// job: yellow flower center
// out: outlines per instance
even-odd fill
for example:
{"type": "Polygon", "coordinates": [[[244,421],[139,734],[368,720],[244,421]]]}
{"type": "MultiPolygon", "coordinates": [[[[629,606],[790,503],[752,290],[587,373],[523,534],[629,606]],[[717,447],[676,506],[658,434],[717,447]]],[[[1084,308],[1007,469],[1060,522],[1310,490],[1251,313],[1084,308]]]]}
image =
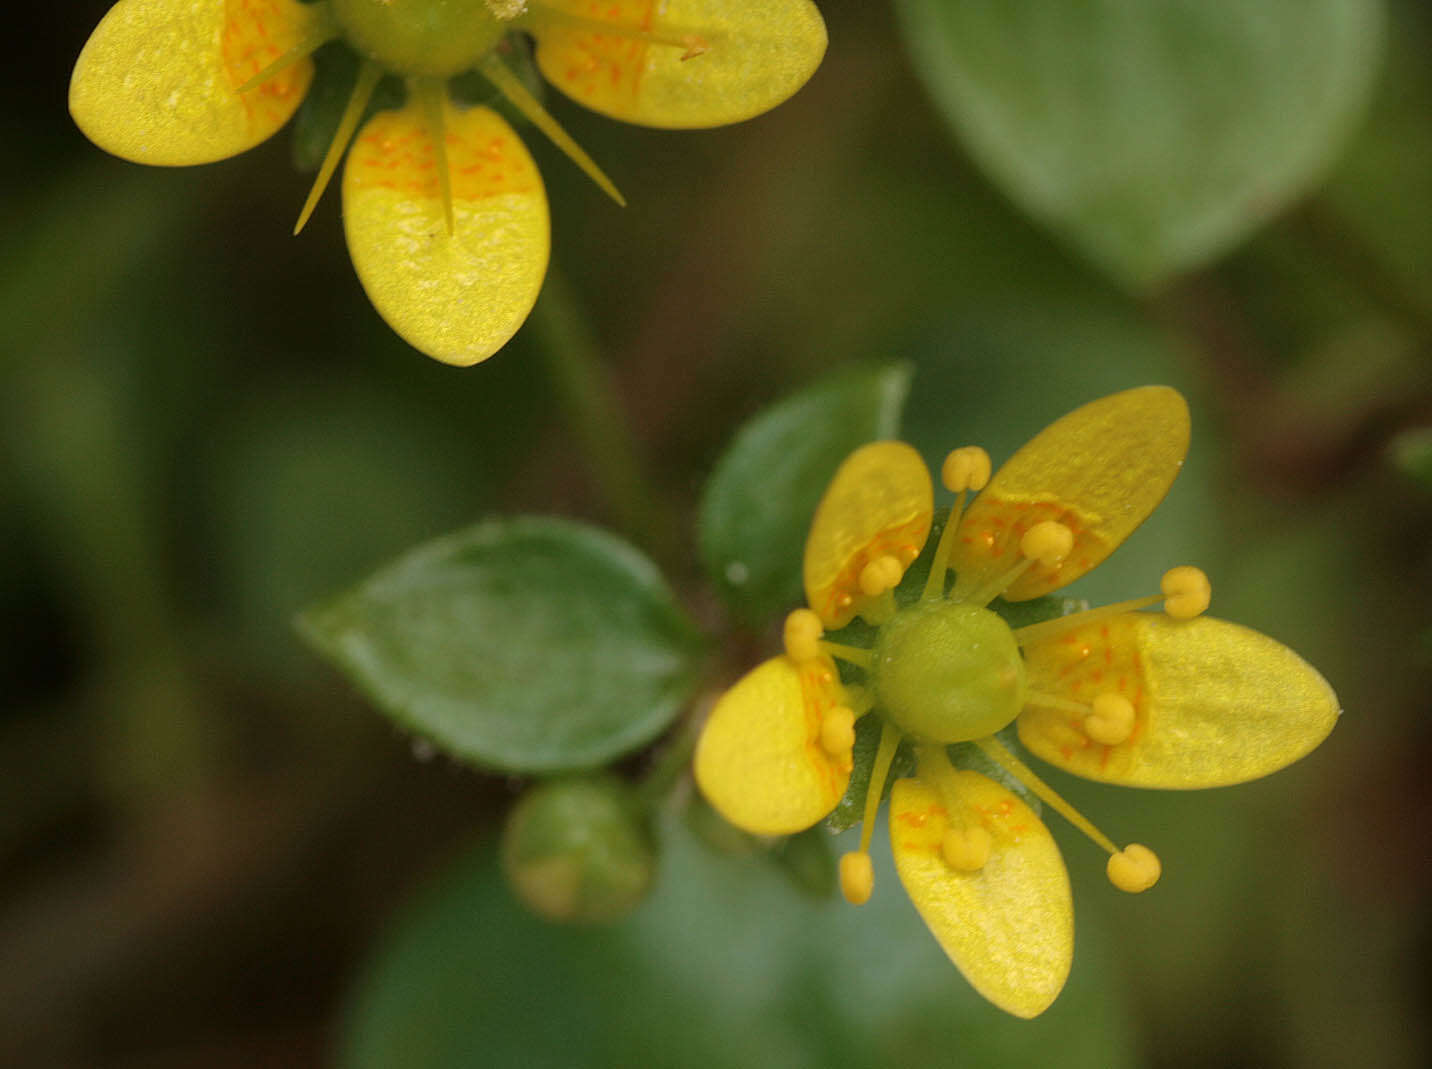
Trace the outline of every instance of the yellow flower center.
{"type": "Polygon", "coordinates": [[[397,74],[447,78],[472,68],[498,44],[508,27],[494,14],[486,0],[331,0],[333,13],[353,47],[397,74]]]}
{"type": "Polygon", "coordinates": [[[1025,667],[1012,631],[1002,618],[984,607],[941,600],[919,602],[897,612],[880,630],[872,672],[877,703],[903,732],[928,741],[951,743],[987,737],[1011,723],[1024,705],[1026,694],[1025,667]]]}

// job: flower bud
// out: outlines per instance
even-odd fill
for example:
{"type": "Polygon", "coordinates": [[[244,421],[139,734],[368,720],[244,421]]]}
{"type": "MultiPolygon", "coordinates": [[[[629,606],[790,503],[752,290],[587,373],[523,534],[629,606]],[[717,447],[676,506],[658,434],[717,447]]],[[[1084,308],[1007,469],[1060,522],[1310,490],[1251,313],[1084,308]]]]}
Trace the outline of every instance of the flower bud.
{"type": "Polygon", "coordinates": [[[623,917],[644,898],[652,882],[656,865],[654,841],[646,818],[630,787],[613,777],[601,776],[555,780],[534,786],[519,801],[508,817],[501,848],[503,869],[512,891],[528,908],[551,921],[585,923],[608,921],[623,917]]]}

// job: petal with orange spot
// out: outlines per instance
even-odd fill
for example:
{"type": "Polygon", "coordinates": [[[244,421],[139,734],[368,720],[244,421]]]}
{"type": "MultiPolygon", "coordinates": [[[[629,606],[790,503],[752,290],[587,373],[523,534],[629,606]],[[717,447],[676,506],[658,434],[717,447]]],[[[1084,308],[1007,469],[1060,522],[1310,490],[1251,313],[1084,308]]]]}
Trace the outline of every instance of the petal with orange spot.
{"type": "Polygon", "coordinates": [[[950,563],[957,573],[956,596],[981,588],[1018,563],[1020,538],[1033,525],[1050,520],[1069,526],[1075,538],[1072,552],[1058,566],[1034,565],[1002,595],[1008,600],[1025,600],[1043,595],[1070,583],[1102,562],[1154,509],[1164,497],[1180,469],[1188,447],[1190,430],[1188,408],[1182,396],[1169,387],[1151,386],[1124,391],[1087,404],[1051,424],[1011,457],[969,507],[960,525],[950,563]]]}
{"type": "Polygon", "coordinates": [[[314,75],[311,59],[301,59],[245,92],[237,89],[301,42],[319,39],[327,17],[325,9],[288,0],[119,0],[100,22],[77,59],[70,84],[69,107],[75,122],[93,143],[121,158],[151,165],[180,166],[212,162],[244,152],[274,134],[296,111],[314,75]]]}
{"type": "Polygon", "coordinates": [[[536,301],[548,262],[550,237],[547,201],[538,169],[517,135],[496,112],[482,107],[462,111],[443,101],[443,121],[455,227],[448,232],[432,134],[417,103],[374,115],[359,134],[346,160],[343,182],[344,223],[349,251],[359,278],[376,310],[408,344],[445,363],[467,367],[497,352],[521,326],[536,301]]]}
{"type": "Polygon", "coordinates": [[[1158,613],[1128,613],[1029,644],[1024,650],[1030,690],[1085,704],[1104,691],[1122,694],[1135,706],[1135,728],[1128,739],[1111,747],[1092,740],[1081,730],[1081,714],[1030,704],[1016,721],[1022,744],[1041,759],[1085,778],[1135,787],[1189,789],[1235,784],[1275,772],[1307,754],[1329,734],[1339,714],[1338,699],[1322,676],[1289,648],[1254,630],[1206,616],[1176,621],[1158,613]]]}

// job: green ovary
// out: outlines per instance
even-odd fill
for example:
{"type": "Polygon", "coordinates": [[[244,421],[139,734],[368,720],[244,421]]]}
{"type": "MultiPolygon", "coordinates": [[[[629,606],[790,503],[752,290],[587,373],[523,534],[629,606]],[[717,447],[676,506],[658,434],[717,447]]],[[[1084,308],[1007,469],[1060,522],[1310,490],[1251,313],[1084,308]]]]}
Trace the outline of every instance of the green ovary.
{"type": "Polygon", "coordinates": [[[493,15],[484,0],[331,0],[332,10],[351,44],[393,73],[447,78],[474,67],[500,40],[508,27],[493,15]]]}
{"type": "Polygon", "coordinates": [[[876,647],[873,677],[877,704],[902,731],[933,742],[950,743],[986,737],[1007,726],[1022,709],[1026,692],[1025,670],[1019,648],[1008,625],[996,613],[975,606],[938,601],[918,604],[902,610],[882,627],[876,647]]]}

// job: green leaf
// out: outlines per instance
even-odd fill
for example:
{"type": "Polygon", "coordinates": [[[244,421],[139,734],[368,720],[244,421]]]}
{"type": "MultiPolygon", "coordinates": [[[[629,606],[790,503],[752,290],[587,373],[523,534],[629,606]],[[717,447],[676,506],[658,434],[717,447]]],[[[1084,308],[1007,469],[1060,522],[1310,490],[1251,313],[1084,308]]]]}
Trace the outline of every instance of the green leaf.
{"type": "Polygon", "coordinates": [[[801,566],[804,543],[814,511],[834,471],[848,455],[865,442],[896,436],[913,369],[907,364],[849,369],[781,401],[745,424],[718,463],[705,489],[700,510],[700,551],[704,566],[734,609],[745,619],[758,622],[803,601],[801,566]]]}
{"type": "Polygon", "coordinates": [[[543,924],[515,905],[497,877],[490,849],[474,850],[406,912],[361,978],[349,1008],[338,1063],[344,1069],[464,1069],[471,1066],[524,1067],[696,1066],[715,1069],[960,1065],[966,1069],[1057,1063],[1063,1069],[1116,1069],[1133,1063],[1123,984],[1112,983],[1107,939],[1095,909],[1081,912],[1078,950],[1069,986],[1052,1008],[1034,1022],[1012,1019],[979,998],[942,953],[910,907],[891,865],[883,827],[873,845],[877,886],[871,902],[857,909],[839,901],[817,903],[792,894],[782,874],[748,856],[726,857],[701,850],[676,827],[664,831],[663,872],[652,898],[620,927],[586,929],[543,924]]]}
{"type": "Polygon", "coordinates": [[[453,754],[482,766],[513,772],[550,772],[600,765],[650,741],[667,726],[692,694],[701,640],[653,565],[628,545],[603,531],[558,519],[518,518],[489,521],[418,547],[347,593],[303,613],[300,630],[389,716],[453,754]]]}
{"type": "Polygon", "coordinates": [[[1379,0],[1107,0],[1096,3],[1059,3],[1041,0],[898,0],[905,36],[917,69],[938,106],[985,171],[1031,215],[1062,234],[1100,266],[1131,288],[1144,288],[1220,255],[1319,181],[1362,114],[1380,59],[1384,8],[1379,0]]]}

